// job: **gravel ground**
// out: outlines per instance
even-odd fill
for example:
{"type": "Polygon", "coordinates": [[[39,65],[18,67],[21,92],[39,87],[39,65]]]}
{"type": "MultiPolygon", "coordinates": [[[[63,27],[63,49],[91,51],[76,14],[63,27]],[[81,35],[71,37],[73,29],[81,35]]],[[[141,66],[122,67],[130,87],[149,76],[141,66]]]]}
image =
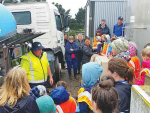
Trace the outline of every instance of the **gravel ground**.
{"type": "MultiPolygon", "coordinates": [[[[67,92],[68,90],[69,94],[70,92],[73,97],[77,97],[77,91],[78,91],[80,87],[81,79],[82,78],[81,75],[77,75],[77,79],[74,79],[73,74],[72,72],[72,77],[73,78],[69,79],[69,75],[68,74],[67,69],[61,71],[61,76],[60,80],[63,81],[65,81],[67,84],[67,92]]],[[[49,88],[49,90],[54,90],[52,89],[56,86],[54,84],[53,88],[49,88]]]]}

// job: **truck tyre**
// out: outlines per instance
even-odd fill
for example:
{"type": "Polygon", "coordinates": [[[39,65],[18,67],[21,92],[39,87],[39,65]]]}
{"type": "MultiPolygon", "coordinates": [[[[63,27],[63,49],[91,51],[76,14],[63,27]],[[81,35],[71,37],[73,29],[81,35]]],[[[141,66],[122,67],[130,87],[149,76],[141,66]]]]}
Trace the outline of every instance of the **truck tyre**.
{"type": "Polygon", "coordinates": [[[60,74],[61,70],[60,72],[60,66],[58,57],[56,55],[55,60],[55,82],[58,82],[60,79],[60,74]]]}

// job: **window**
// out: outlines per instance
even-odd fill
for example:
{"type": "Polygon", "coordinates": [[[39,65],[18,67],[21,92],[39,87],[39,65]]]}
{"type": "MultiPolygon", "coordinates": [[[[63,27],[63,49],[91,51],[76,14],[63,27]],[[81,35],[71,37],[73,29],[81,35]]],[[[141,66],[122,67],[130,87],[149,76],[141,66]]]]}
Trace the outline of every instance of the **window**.
{"type": "Polygon", "coordinates": [[[12,12],[13,15],[16,21],[17,25],[26,25],[31,24],[31,13],[28,11],[24,11],[26,12],[12,12]]]}
{"type": "Polygon", "coordinates": [[[55,15],[56,20],[57,30],[62,31],[61,19],[59,15],[55,15]]]}

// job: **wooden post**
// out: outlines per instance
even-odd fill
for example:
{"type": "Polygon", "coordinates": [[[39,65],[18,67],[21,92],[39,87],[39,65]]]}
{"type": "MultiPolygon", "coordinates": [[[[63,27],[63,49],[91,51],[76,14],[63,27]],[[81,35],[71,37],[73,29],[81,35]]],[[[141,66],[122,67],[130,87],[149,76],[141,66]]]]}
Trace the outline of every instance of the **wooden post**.
{"type": "Polygon", "coordinates": [[[10,68],[10,60],[9,49],[5,44],[3,47],[3,56],[5,68],[5,75],[6,75],[10,68]]]}

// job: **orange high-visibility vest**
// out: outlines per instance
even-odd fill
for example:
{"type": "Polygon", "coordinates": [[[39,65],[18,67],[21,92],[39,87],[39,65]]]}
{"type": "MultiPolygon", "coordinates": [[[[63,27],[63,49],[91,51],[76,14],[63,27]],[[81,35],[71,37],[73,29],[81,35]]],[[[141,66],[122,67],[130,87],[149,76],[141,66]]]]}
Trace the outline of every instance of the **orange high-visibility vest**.
{"type": "Polygon", "coordinates": [[[56,105],[56,109],[57,113],[75,113],[76,109],[76,105],[77,107],[75,99],[72,97],[70,97],[69,100],[59,105],[56,105]]]}
{"type": "Polygon", "coordinates": [[[108,47],[110,43],[105,44],[107,42],[104,42],[104,43],[102,54],[106,54],[108,47]]]}
{"type": "Polygon", "coordinates": [[[135,77],[135,78],[139,78],[140,74],[140,69],[141,65],[140,67],[140,61],[138,57],[136,55],[135,57],[131,57],[131,59],[128,63],[128,66],[133,68],[134,73],[135,77]]]}
{"type": "Polygon", "coordinates": [[[92,106],[91,105],[91,95],[87,90],[86,92],[84,88],[80,88],[80,90],[78,92],[78,103],[83,102],[84,102],[88,105],[91,110],[93,110],[92,106]]]}

